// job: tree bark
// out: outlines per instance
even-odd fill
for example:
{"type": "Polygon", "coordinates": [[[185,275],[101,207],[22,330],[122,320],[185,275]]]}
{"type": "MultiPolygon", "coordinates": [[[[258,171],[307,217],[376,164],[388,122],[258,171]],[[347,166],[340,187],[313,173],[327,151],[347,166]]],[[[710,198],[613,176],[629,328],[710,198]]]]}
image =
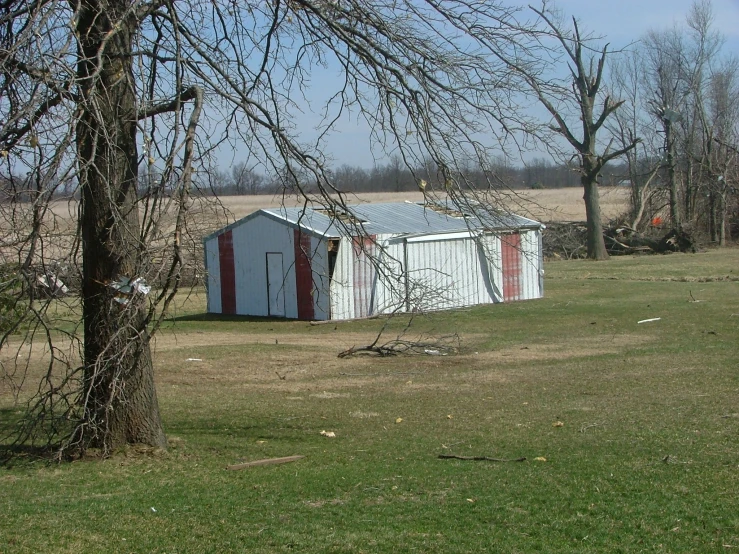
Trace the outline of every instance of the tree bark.
{"type": "Polygon", "coordinates": [[[665,119],[665,138],[666,158],[668,175],[669,191],[669,200],[670,214],[673,228],[679,231],[682,227],[682,216],[680,204],[674,157],[674,139],[671,120],[665,119]]]}
{"type": "Polygon", "coordinates": [[[605,260],[609,259],[609,255],[606,249],[603,233],[598,185],[596,180],[586,173],[582,176],[581,181],[583,186],[584,192],[583,198],[585,202],[586,212],[586,236],[587,258],[595,260],[605,260]]]}
{"type": "Polygon", "coordinates": [[[82,196],[81,217],[83,276],[84,362],[84,386],[80,402],[84,422],[74,439],[81,448],[96,447],[108,452],[129,443],[139,443],[166,448],[166,438],[162,429],[154,383],[146,314],[141,298],[126,298],[123,303],[116,300],[116,291],[109,285],[121,277],[135,278],[145,263],[146,245],[141,243],[137,199],[137,118],[136,91],[132,69],[133,35],[136,24],[127,0],[82,0],[78,14],[79,59],[77,70],[79,85],[78,117],[76,135],[80,187],[82,196]]]}

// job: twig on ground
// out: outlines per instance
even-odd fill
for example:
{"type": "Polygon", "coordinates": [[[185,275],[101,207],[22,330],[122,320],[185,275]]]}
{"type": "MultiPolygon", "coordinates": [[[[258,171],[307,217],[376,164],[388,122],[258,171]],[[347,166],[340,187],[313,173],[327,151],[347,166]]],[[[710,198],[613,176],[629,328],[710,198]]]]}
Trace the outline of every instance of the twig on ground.
{"type": "Polygon", "coordinates": [[[523,457],[512,459],[508,459],[498,458],[483,456],[461,456],[449,454],[439,454],[437,458],[444,459],[456,459],[470,461],[481,461],[504,462],[522,462],[527,460],[527,458],[523,457]]]}

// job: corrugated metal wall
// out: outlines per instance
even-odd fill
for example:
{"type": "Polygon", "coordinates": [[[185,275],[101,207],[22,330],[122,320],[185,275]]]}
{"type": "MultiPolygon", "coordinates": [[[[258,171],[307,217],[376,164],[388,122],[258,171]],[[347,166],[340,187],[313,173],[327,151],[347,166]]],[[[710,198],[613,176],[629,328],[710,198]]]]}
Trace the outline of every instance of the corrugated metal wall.
{"type": "Polygon", "coordinates": [[[334,267],[333,276],[330,283],[330,313],[332,319],[350,319],[355,317],[354,312],[353,280],[354,278],[354,264],[353,245],[351,239],[341,239],[339,243],[337,255],[334,267]]]}
{"type": "Polygon", "coordinates": [[[312,273],[312,293],[311,291],[314,312],[313,319],[318,320],[325,320],[330,319],[331,308],[330,295],[328,240],[313,236],[311,239],[311,251],[310,262],[312,273]]]}
{"type": "MultiPolygon", "coordinates": [[[[380,266],[387,270],[378,274],[373,313],[389,313],[401,306],[401,311],[414,310],[436,310],[504,301],[504,271],[501,235],[486,234],[479,236],[457,236],[450,238],[440,235],[433,237],[417,237],[408,241],[397,238],[386,238],[381,244],[380,266]],[[405,267],[409,268],[407,274],[402,273],[405,267]]],[[[540,249],[540,231],[526,230],[516,233],[514,266],[507,271],[515,271],[515,293],[508,301],[539,298],[543,295],[542,284],[542,259],[540,249]]]]}
{"type": "Polygon", "coordinates": [[[221,302],[220,269],[218,237],[213,237],[204,242],[204,252],[206,276],[207,300],[207,309],[208,313],[221,313],[222,309],[221,302]]]}
{"type": "MultiPolygon", "coordinates": [[[[400,310],[435,310],[504,301],[504,265],[501,235],[486,234],[475,236],[469,233],[415,237],[408,239],[379,234],[374,240],[346,238],[340,239],[332,276],[329,280],[329,239],[299,234],[291,227],[268,217],[257,217],[231,229],[234,256],[235,314],[269,316],[266,253],[281,253],[284,273],[280,281],[285,305],[284,313],[286,318],[309,317],[316,319],[347,319],[400,310]],[[296,280],[296,257],[297,253],[302,269],[299,287],[296,280]],[[303,308],[298,308],[298,291],[302,286],[303,308]],[[305,303],[312,301],[313,313],[308,315],[309,310],[305,303]]],[[[516,259],[518,276],[515,294],[507,300],[539,299],[543,295],[542,280],[541,231],[521,230],[516,259]]],[[[218,236],[205,242],[205,255],[208,273],[208,312],[223,313],[223,279],[218,236]]]]}
{"type": "Polygon", "coordinates": [[[374,307],[376,303],[376,290],[378,265],[376,244],[377,236],[362,238],[358,237],[344,238],[340,240],[339,247],[330,286],[331,314],[331,319],[348,319],[367,316],[376,313],[374,307]]]}
{"type": "Polygon", "coordinates": [[[445,240],[432,240],[407,243],[406,248],[409,287],[408,291],[411,309],[426,310],[436,310],[494,302],[496,298],[490,294],[491,287],[489,271],[483,271],[488,262],[482,256],[475,237],[468,237],[445,240]]]}
{"type": "Polygon", "coordinates": [[[213,313],[230,313],[261,316],[282,315],[287,318],[328,319],[330,310],[328,287],[328,271],[327,240],[301,233],[289,226],[268,217],[256,217],[204,242],[205,257],[208,274],[208,312],[213,313]],[[223,256],[223,246],[230,243],[233,254],[233,300],[224,289],[223,261],[229,258],[223,256]],[[282,275],[268,275],[267,258],[273,260],[269,267],[273,271],[281,267],[282,275]],[[225,311],[229,303],[234,303],[233,311],[225,311]],[[270,295],[272,299],[272,313],[270,313],[270,295]],[[276,310],[276,303],[281,309],[284,302],[284,309],[276,310]],[[280,256],[282,263],[276,263],[280,256]]]}
{"type": "Polygon", "coordinates": [[[524,300],[535,299],[543,297],[543,277],[544,273],[543,260],[543,254],[541,242],[541,230],[527,230],[521,232],[521,285],[522,283],[520,300],[524,300]]]}

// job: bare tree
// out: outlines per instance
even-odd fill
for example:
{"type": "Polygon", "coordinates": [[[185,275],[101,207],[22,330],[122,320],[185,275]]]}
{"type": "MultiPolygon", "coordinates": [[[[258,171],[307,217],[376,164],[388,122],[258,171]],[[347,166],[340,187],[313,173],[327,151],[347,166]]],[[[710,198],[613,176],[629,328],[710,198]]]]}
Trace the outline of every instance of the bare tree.
{"type": "Polygon", "coordinates": [[[661,125],[661,120],[650,110],[643,109],[651,96],[645,78],[644,51],[638,46],[613,64],[611,74],[611,86],[626,102],[607,125],[609,131],[621,148],[625,147],[632,143],[635,137],[641,137],[639,145],[625,153],[626,173],[629,182],[631,211],[628,215],[628,224],[634,231],[642,231],[651,221],[655,213],[659,213],[663,207],[662,188],[658,186],[660,174],[664,165],[662,150],[664,144],[656,132],[661,125]]]}
{"type": "Polygon", "coordinates": [[[235,194],[241,195],[248,194],[258,194],[264,185],[264,177],[256,171],[245,162],[241,161],[234,165],[231,169],[231,175],[235,194]]]}
{"type": "Polygon", "coordinates": [[[710,0],[700,0],[693,3],[683,26],[675,26],[666,30],[652,30],[644,37],[640,51],[640,72],[643,77],[646,105],[640,107],[655,118],[662,145],[660,156],[662,167],[660,178],[669,194],[669,213],[673,228],[680,229],[684,226],[701,228],[704,213],[713,213],[714,200],[722,201],[707,191],[716,189],[715,175],[711,176],[708,169],[713,131],[715,121],[710,121],[708,104],[716,99],[712,88],[717,72],[721,71],[722,36],[713,29],[713,14],[710,0]],[[705,197],[711,205],[703,209],[705,197]]]}
{"type": "Polygon", "coordinates": [[[607,94],[602,93],[604,70],[608,53],[608,44],[598,50],[591,50],[589,39],[581,34],[577,20],[573,18],[572,31],[565,29],[545,7],[541,9],[531,8],[546,24],[553,37],[562,48],[570,73],[570,82],[562,85],[555,80],[544,81],[524,68],[521,69],[534,94],[554,119],[550,129],[566,140],[575,151],[578,159],[586,209],[587,231],[586,235],[587,257],[596,260],[606,260],[608,256],[603,236],[598,185],[599,175],[606,163],[623,155],[633,149],[640,139],[632,137],[630,142],[619,148],[611,149],[612,141],[599,153],[598,134],[607,119],[624,103],[620,100],[614,100],[607,94]],[[578,114],[579,124],[568,121],[567,103],[573,104],[578,114]],[[598,114],[596,103],[603,103],[598,114]],[[594,53],[588,59],[588,52],[594,53]]]}
{"type": "Polygon", "coordinates": [[[673,227],[678,229],[682,227],[684,216],[680,198],[681,188],[677,180],[676,158],[677,132],[686,110],[687,98],[690,92],[690,78],[686,76],[688,71],[683,34],[675,28],[667,31],[650,31],[645,38],[646,47],[644,51],[646,55],[645,73],[651,76],[652,95],[648,101],[651,112],[660,123],[664,141],[663,151],[669,194],[670,217],[673,227]]]}
{"type": "MultiPolygon", "coordinates": [[[[516,113],[511,90],[517,80],[504,61],[538,46],[529,28],[515,20],[516,11],[498,2],[385,0],[300,0],[181,2],[170,0],[10,0],[0,5],[0,156],[5,178],[26,174],[4,206],[3,263],[16,277],[8,290],[23,316],[3,333],[0,345],[26,355],[25,369],[39,366],[27,344],[42,337],[48,343],[39,387],[16,439],[22,443],[53,447],[60,457],[97,446],[105,453],[133,441],[161,447],[167,445],[159,415],[150,345],[151,338],[179,287],[190,243],[193,176],[208,165],[212,148],[243,145],[270,177],[304,195],[313,190],[319,203],[344,205],[344,196],[337,191],[326,168],[325,140],[346,112],[361,118],[369,125],[377,151],[397,151],[408,168],[431,159],[447,190],[465,192],[464,183],[448,178],[461,160],[489,160],[494,150],[478,137],[498,133],[497,151],[511,136],[504,113],[516,113]],[[57,327],[46,313],[59,299],[40,300],[34,293],[35,268],[46,268],[52,260],[78,269],[81,307],[70,300],[69,313],[81,314],[82,326],[57,327]],[[64,233],[55,232],[56,218],[50,199],[56,183],[74,182],[81,199],[76,223],[64,233]],[[343,78],[336,83],[321,83],[325,94],[319,101],[311,93],[310,72],[317,67],[341,68],[343,78]],[[322,116],[313,135],[300,134],[296,116],[308,109],[322,116]],[[139,170],[148,167],[146,194],[140,195],[139,170]]],[[[16,366],[4,365],[3,379],[18,377],[16,366]]]]}
{"type": "Polygon", "coordinates": [[[727,245],[728,214],[730,210],[731,190],[736,191],[739,163],[739,62],[733,59],[712,76],[707,95],[707,112],[702,114],[704,134],[702,142],[704,149],[702,158],[707,177],[706,185],[708,201],[708,228],[712,241],[721,246],[727,245]]]}

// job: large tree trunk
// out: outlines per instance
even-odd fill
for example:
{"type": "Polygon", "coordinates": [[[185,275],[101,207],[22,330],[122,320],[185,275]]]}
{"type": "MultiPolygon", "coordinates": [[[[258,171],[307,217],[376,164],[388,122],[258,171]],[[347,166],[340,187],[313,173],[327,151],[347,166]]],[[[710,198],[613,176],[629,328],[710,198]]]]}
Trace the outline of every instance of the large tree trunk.
{"type": "Polygon", "coordinates": [[[136,23],[131,12],[130,2],[123,0],[82,0],[76,27],[80,42],[80,59],[77,70],[79,82],[79,118],[76,129],[80,189],[82,194],[81,224],[82,228],[84,349],[84,389],[80,400],[84,422],[75,438],[81,448],[98,447],[106,452],[129,443],[140,443],[160,447],[166,446],[153,379],[153,369],[144,306],[141,298],[124,299],[124,303],[116,301],[116,291],[108,285],[123,276],[133,278],[137,276],[146,260],[146,245],[141,243],[137,202],[137,148],[136,139],[137,107],[132,65],[132,38],[136,23]]]}
{"type": "Polygon", "coordinates": [[[718,240],[719,246],[726,246],[727,212],[728,208],[727,195],[726,191],[722,191],[719,195],[720,202],[718,223],[719,227],[718,240]]]}
{"type": "Polygon", "coordinates": [[[677,230],[681,229],[683,224],[679,196],[678,185],[676,175],[674,156],[674,139],[671,121],[665,119],[665,135],[666,157],[668,175],[669,191],[669,200],[670,214],[673,228],[677,230]]]}
{"type": "Polygon", "coordinates": [[[586,234],[587,258],[595,260],[605,260],[610,259],[604,241],[599,198],[599,191],[596,179],[585,173],[581,179],[584,191],[584,198],[586,210],[586,234]]]}

